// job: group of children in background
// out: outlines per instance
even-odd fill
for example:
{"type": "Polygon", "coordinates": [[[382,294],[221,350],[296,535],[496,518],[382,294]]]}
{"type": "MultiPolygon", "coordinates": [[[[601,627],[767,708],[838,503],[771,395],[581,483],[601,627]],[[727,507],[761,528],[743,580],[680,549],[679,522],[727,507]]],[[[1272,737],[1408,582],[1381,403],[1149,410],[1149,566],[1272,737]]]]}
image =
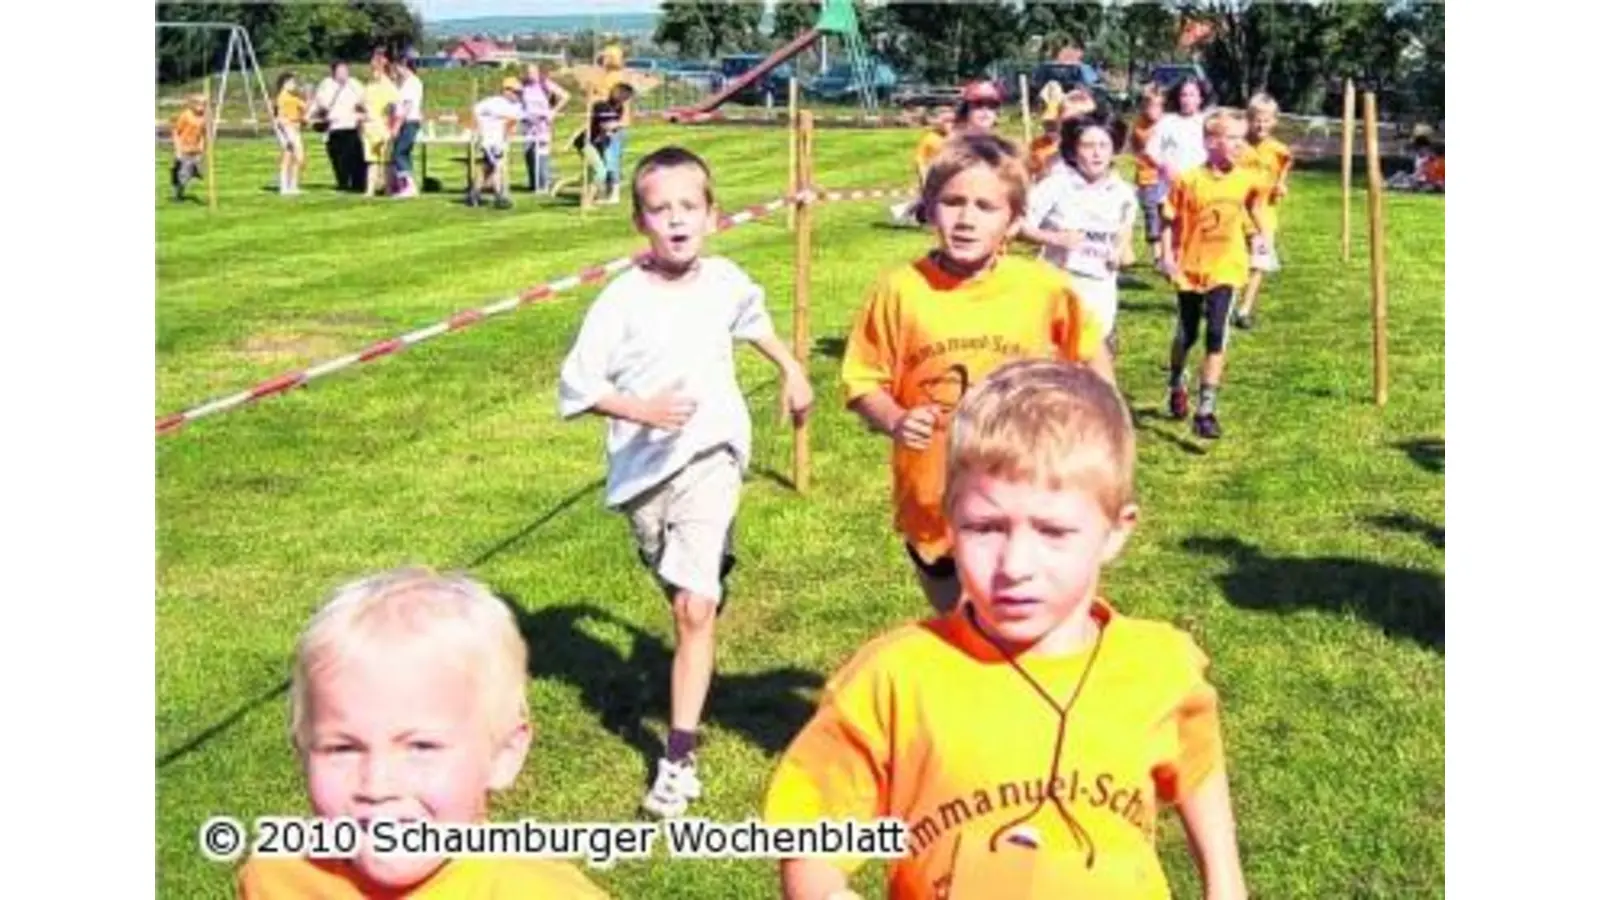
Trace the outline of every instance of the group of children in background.
{"type": "MultiPolygon", "coordinates": [[[[847,407],[890,442],[895,524],[935,615],[871,641],[830,679],[814,716],[782,755],[768,786],[763,815],[772,824],[894,817],[906,822],[910,853],[890,864],[892,898],[1169,896],[1155,844],[1159,809],[1178,809],[1208,898],[1245,897],[1218,714],[1205,656],[1181,630],[1121,614],[1100,594],[1100,570],[1119,555],[1137,524],[1134,427],[1114,381],[1101,317],[1060,267],[1005,252],[1006,242],[1028,225],[1030,180],[1023,152],[982,128],[952,135],[927,163],[920,204],[936,245],[913,261],[889,268],[870,286],[846,344],[842,372],[847,407]]],[[[732,260],[702,253],[716,211],[710,168],[693,152],[670,146],[643,158],[632,177],[633,222],[650,244],[639,265],[611,282],[589,308],[559,375],[559,414],[608,419],[606,504],[627,518],[638,555],[669,602],[676,632],[666,751],[640,807],[658,817],[686,816],[709,788],[696,746],[714,668],[716,620],[725,607],[741,481],[750,463],[751,415],[734,375],[735,341],[749,342],[778,368],[781,405],[798,424],[814,403],[806,372],[775,333],[760,287],[732,260]]],[[[314,618],[299,642],[291,692],[291,731],[316,815],[486,821],[488,793],[512,785],[528,751],[531,726],[523,680],[541,661],[528,659],[508,607],[471,579],[405,569],[342,587],[314,618]]],[[[573,866],[541,860],[380,856],[364,851],[352,860],[251,858],[238,873],[245,898],[397,896],[601,896],[573,866]]],[[[846,900],[859,859],[797,856],[779,864],[786,898],[846,900]]],[[[1081,191],[1102,189],[1110,153],[1103,127],[1072,130],[1088,164],[1081,191]]],[[[1099,259],[1118,245],[1095,237],[1099,259]]]]}
{"type": "MultiPolygon", "coordinates": [[[[1278,117],[1277,103],[1263,93],[1252,98],[1244,115],[1232,110],[1208,110],[1204,84],[1188,77],[1166,91],[1153,84],[1142,90],[1140,110],[1127,130],[1125,150],[1134,158],[1132,185],[1113,169],[1121,127],[1086,90],[1064,91],[1053,81],[1042,88],[1041,135],[1028,147],[1026,212],[1015,235],[1040,247],[1040,258],[1066,273],[1077,296],[1094,310],[1104,332],[1106,354],[1115,354],[1119,270],[1134,264],[1133,229],[1142,217],[1148,259],[1177,289],[1177,325],[1171,351],[1167,407],[1174,419],[1188,419],[1191,407],[1185,364],[1204,327],[1205,351],[1192,427],[1198,436],[1217,440],[1222,432],[1217,410],[1229,326],[1251,329],[1264,275],[1277,269],[1278,206],[1286,195],[1293,153],[1273,135],[1278,117]]],[[[998,107],[998,94],[989,82],[969,84],[962,99],[963,114],[952,119],[944,108],[935,111],[931,129],[920,139],[914,155],[919,184],[926,184],[930,159],[952,134],[988,133],[995,117],[973,123],[970,109],[998,107]]],[[[890,208],[894,222],[924,221],[921,199],[890,208]]]]}

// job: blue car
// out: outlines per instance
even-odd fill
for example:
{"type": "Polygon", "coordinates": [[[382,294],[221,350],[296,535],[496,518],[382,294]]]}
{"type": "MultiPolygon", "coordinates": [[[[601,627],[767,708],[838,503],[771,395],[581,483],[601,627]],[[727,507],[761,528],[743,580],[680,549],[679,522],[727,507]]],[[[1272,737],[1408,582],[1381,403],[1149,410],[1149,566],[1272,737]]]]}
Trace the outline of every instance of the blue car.
{"type": "MultiPolygon", "coordinates": [[[[731,102],[752,105],[766,105],[769,101],[776,105],[785,104],[790,81],[794,79],[794,68],[788,63],[784,63],[743,88],[730,98],[731,102]]],[[[724,84],[733,81],[756,67],[768,57],[763,54],[736,54],[721,58],[721,73],[724,84]]]]}
{"type": "MultiPolygon", "coordinates": [[[[854,70],[849,64],[833,65],[826,71],[802,83],[802,91],[810,98],[830,102],[849,102],[858,101],[860,91],[854,70]]],[[[898,74],[890,67],[881,61],[873,61],[867,77],[868,85],[880,103],[888,100],[899,84],[898,74]]]]}

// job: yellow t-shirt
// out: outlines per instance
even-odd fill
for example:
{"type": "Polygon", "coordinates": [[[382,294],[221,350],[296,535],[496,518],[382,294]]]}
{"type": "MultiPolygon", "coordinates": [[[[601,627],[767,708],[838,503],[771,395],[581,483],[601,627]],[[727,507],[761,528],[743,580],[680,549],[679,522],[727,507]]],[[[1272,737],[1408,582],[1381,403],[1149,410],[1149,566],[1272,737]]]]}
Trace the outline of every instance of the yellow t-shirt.
{"type": "Polygon", "coordinates": [[[1163,205],[1163,216],[1172,224],[1180,290],[1203,291],[1224,285],[1239,287],[1247,282],[1250,262],[1248,236],[1253,230],[1245,207],[1262,191],[1254,173],[1238,165],[1225,172],[1203,165],[1183,173],[1174,184],[1163,205]]]}
{"type": "Polygon", "coordinates": [[[277,96],[276,105],[279,118],[290,125],[299,126],[303,124],[307,107],[305,100],[297,94],[285,89],[277,96]]]}
{"type": "Polygon", "coordinates": [[[465,858],[447,862],[429,878],[404,894],[374,891],[347,861],[291,858],[251,858],[239,869],[237,879],[237,900],[369,900],[374,897],[411,900],[520,900],[524,898],[547,898],[565,900],[603,900],[607,896],[572,865],[559,861],[522,858],[465,858]]]}
{"type": "Polygon", "coordinates": [[[186,107],[178,113],[173,122],[171,129],[176,151],[179,155],[197,155],[203,153],[205,146],[205,116],[186,107]]]}
{"type": "Polygon", "coordinates": [[[922,176],[927,170],[947,140],[946,136],[931,130],[921,136],[915,149],[914,158],[920,181],[922,176]]]}
{"type": "MultiPolygon", "coordinates": [[[[1123,617],[1098,600],[1090,612],[1102,625],[1099,644],[1068,656],[1042,659],[1026,652],[1014,660],[1051,699],[1049,703],[976,628],[966,605],[945,616],[900,628],[870,643],[828,681],[817,712],[780,759],[769,786],[763,816],[773,823],[893,817],[906,822],[909,855],[891,864],[888,895],[896,900],[990,897],[1017,900],[1087,897],[1108,900],[1171,897],[1154,842],[1159,806],[1180,802],[1224,767],[1217,694],[1205,677],[1206,659],[1188,635],[1165,623],[1123,617]]],[[[839,860],[840,868],[853,873],[862,861],[839,860]]]]}
{"type": "Polygon", "coordinates": [[[366,86],[364,102],[368,115],[362,126],[363,138],[369,145],[383,142],[389,139],[389,120],[392,113],[389,107],[399,104],[399,90],[389,78],[379,78],[366,86]]]}
{"type": "Polygon", "coordinates": [[[928,562],[948,551],[948,534],[941,508],[944,489],[947,418],[965,392],[1005,362],[1026,358],[1090,359],[1097,352],[1103,337],[1102,327],[1070,288],[1064,272],[1030,257],[1003,256],[988,271],[967,279],[947,273],[930,256],[886,272],[870,289],[845,348],[841,371],[848,402],[883,388],[906,410],[931,403],[942,411],[929,448],[917,451],[896,443],[891,451],[897,528],[928,562]]]}
{"type": "Polygon", "coordinates": [[[1275,138],[1268,137],[1257,144],[1246,144],[1237,164],[1254,174],[1258,181],[1263,202],[1258,210],[1264,228],[1274,234],[1277,230],[1277,214],[1278,200],[1273,197],[1272,191],[1292,163],[1293,155],[1289,147],[1275,138]]]}

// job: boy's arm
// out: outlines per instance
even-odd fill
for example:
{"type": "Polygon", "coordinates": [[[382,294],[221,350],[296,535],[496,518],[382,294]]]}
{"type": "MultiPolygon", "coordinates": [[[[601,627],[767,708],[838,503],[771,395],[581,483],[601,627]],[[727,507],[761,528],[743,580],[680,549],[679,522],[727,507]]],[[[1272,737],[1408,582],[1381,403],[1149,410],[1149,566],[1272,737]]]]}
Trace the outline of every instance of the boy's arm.
{"type": "Polygon", "coordinates": [[[786,859],[781,862],[780,869],[783,897],[787,900],[857,900],[858,896],[848,888],[848,878],[844,872],[825,860],[819,859],[786,859]]]}
{"type": "Polygon", "coordinates": [[[1237,842],[1236,826],[1226,773],[1219,768],[1177,806],[1188,838],[1189,846],[1202,880],[1205,900],[1244,900],[1248,895],[1244,880],[1237,842]]]}
{"type": "Polygon", "coordinates": [[[694,413],[695,403],[677,392],[678,384],[650,397],[627,396],[618,391],[610,376],[609,361],[613,349],[623,336],[624,324],[614,305],[603,294],[588,311],[578,336],[561,367],[558,389],[558,411],[562,418],[571,419],[588,412],[667,430],[679,428],[694,413]]]}
{"type": "Polygon", "coordinates": [[[900,405],[891,392],[898,353],[898,329],[895,323],[900,310],[893,289],[880,281],[870,292],[847,341],[841,364],[841,378],[844,383],[848,409],[861,417],[869,429],[917,449],[924,447],[931,438],[938,407],[928,405],[908,409],[900,405]]]}
{"type": "Polygon", "coordinates": [[[754,347],[777,367],[783,380],[782,399],[785,408],[796,425],[803,423],[809,415],[814,399],[813,390],[803,369],[788,347],[773,333],[750,342],[754,347]]]}

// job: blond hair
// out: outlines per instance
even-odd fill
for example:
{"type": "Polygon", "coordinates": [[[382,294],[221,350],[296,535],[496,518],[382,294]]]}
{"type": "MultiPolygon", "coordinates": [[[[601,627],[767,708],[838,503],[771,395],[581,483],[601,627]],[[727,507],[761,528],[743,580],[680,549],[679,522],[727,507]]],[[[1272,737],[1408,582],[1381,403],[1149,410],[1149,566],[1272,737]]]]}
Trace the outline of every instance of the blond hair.
{"type": "Polygon", "coordinates": [[[1217,137],[1224,133],[1224,129],[1232,125],[1246,125],[1245,115],[1235,108],[1225,107],[1219,107],[1206,116],[1203,126],[1205,137],[1217,137]]]}
{"type": "Polygon", "coordinates": [[[1264,92],[1259,92],[1250,98],[1247,105],[1247,115],[1253,119],[1265,115],[1277,116],[1279,107],[1275,99],[1264,92]]]}
{"type": "Polygon", "coordinates": [[[1135,436],[1127,407],[1114,387],[1082,364],[1042,360],[1011,362],[999,368],[960,401],[950,423],[945,501],[947,513],[953,508],[963,475],[980,474],[1015,482],[1043,483],[1053,490],[1077,488],[1093,494],[1109,518],[1115,518],[1133,499],[1135,436]]]}
{"type": "Polygon", "coordinates": [[[1014,144],[1003,138],[989,134],[958,134],[946,141],[931,163],[923,184],[922,203],[927,215],[932,218],[940,195],[949,182],[961,173],[978,166],[987,166],[995,171],[1006,187],[1008,202],[1015,220],[1025,214],[1028,188],[1030,180],[1025,161],[1014,144]]]}
{"type": "Polygon", "coordinates": [[[482,716],[494,739],[503,738],[527,719],[525,689],[527,650],[509,606],[477,581],[463,574],[440,574],[426,568],[408,567],[368,575],[338,587],[313,617],[297,643],[290,693],[290,732],[297,749],[307,749],[311,684],[362,650],[376,647],[381,650],[420,641],[436,654],[441,665],[454,666],[472,677],[482,716]]]}
{"type": "Polygon", "coordinates": [[[1140,92],[1141,102],[1148,102],[1153,100],[1162,102],[1164,106],[1166,99],[1166,93],[1159,83],[1153,82],[1149,82],[1144,85],[1140,92]]]}

